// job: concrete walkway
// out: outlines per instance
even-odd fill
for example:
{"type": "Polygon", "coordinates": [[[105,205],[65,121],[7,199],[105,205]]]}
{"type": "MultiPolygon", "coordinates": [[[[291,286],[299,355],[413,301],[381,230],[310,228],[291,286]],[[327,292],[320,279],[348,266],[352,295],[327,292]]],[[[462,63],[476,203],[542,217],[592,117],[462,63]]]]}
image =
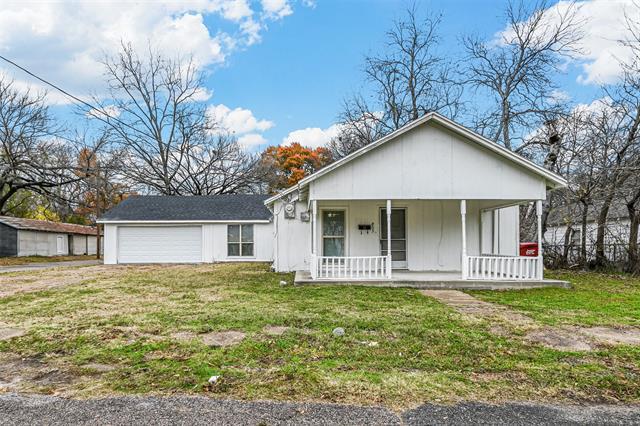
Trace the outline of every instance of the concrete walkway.
{"type": "Polygon", "coordinates": [[[71,267],[88,266],[99,265],[103,263],[103,260],[94,259],[89,260],[78,260],[72,261],[50,262],[29,263],[20,265],[4,266],[0,266],[0,273],[17,272],[22,272],[40,270],[67,267],[71,267]]]}
{"type": "Polygon", "coordinates": [[[229,400],[219,400],[202,397],[116,397],[100,399],[72,400],[48,396],[33,396],[9,394],[0,396],[0,411],[3,425],[156,425],[291,425],[437,425],[486,424],[530,425],[637,424],[640,420],[640,406],[570,406],[518,403],[495,405],[476,403],[465,403],[447,406],[427,404],[412,410],[396,413],[386,408],[377,406],[366,407],[334,404],[273,402],[267,401],[249,402],[229,400]]]}

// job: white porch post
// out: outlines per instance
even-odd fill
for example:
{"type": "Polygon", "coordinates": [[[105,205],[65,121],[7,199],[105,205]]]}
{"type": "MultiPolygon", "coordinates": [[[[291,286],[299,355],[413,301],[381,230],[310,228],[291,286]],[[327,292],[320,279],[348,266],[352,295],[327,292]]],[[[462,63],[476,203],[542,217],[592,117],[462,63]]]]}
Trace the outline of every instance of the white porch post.
{"type": "Polygon", "coordinates": [[[317,224],[318,220],[317,213],[317,200],[312,200],[312,242],[311,265],[310,265],[312,280],[317,278],[318,265],[317,248],[317,224]]]}
{"type": "Polygon", "coordinates": [[[392,268],[391,242],[391,216],[392,210],[391,201],[392,200],[388,199],[386,204],[387,222],[387,278],[391,280],[392,268]]]}
{"type": "Polygon", "coordinates": [[[537,231],[538,253],[538,257],[537,261],[538,265],[538,273],[537,279],[542,280],[543,278],[544,265],[543,265],[542,230],[542,200],[536,200],[537,225],[537,231]]]}
{"type": "Polygon", "coordinates": [[[462,279],[467,279],[468,275],[467,266],[468,266],[467,255],[466,227],[466,200],[461,200],[460,203],[461,223],[462,231],[462,247],[461,260],[462,264],[461,267],[462,279]]]}

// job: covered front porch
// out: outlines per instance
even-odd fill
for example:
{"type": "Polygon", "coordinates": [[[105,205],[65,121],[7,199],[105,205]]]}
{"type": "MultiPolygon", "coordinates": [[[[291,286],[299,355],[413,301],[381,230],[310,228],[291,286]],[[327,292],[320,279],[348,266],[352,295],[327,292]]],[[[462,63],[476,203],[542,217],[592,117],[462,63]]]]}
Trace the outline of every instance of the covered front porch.
{"type": "MultiPolygon", "coordinates": [[[[525,200],[382,200],[310,200],[311,252],[308,271],[300,271],[296,276],[296,283],[321,282],[375,283],[443,288],[453,285],[457,288],[496,288],[494,283],[503,283],[497,287],[503,288],[509,283],[518,283],[516,287],[548,285],[553,283],[544,283],[542,253],[532,256],[519,256],[519,223],[518,204],[529,202],[525,200]]],[[[540,241],[541,201],[535,200],[538,219],[538,242],[540,241]]]]}

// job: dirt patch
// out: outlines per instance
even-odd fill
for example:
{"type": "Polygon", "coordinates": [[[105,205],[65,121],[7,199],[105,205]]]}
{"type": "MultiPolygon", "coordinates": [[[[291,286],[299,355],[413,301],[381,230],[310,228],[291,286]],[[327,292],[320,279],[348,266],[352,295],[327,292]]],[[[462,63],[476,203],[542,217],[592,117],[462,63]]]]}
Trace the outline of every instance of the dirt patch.
{"type": "Polygon", "coordinates": [[[525,340],[554,349],[564,351],[574,351],[578,352],[583,351],[589,351],[593,350],[593,345],[582,336],[576,333],[572,330],[557,328],[546,327],[529,332],[525,336],[525,340]]]}
{"type": "Polygon", "coordinates": [[[15,391],[22,391],[29,390],[40,387],[53,387],[62,390],[81,380],[82,378],[55,365],[45,362],[38,358],[23,358],[13,355],[7,355],[5,354],[0,357],[0,390],[15,391]]]}
{"type": "Polygon", "coordinates": [[[177,332],[173,333],[170,335],[172,339],[185,342],[193,340],[197,338],[197,336],[195,333],[182,331],[183,332],[177,332]]]}
{"type": "Polygon", "coordinates": [[[290,327],[282,326],[276,326],[268,325],[263,328],[263,332],[266,334],[274,336],[278,336],[282,335],[289,330],[290,330],[290,327]]]}
{"type": "Polygon", "coordinates": [[[0,298],[10,296],[21,293],[40,291],[80,284],[84,282],[96,280],[107,281],[113,281],[119,277],[133,270],[137,272],[144,272],[149,270],[161,268],[165,269],[177,269],[185,265],[96,265],[98,266],[76,267],[68,267],[16,273],[0,274],[0,298]]]}
{"type": "Polygon", "coordinates": [[[20,337],[26,334],[26,330],[18,328],[0,328],[0,341],[4,341],[9,340],[13,338],[20,337]]]}
{"type": "Polygon", "coordinates": [[[580,328],[579,332],[597,340],[599,343],[614,345],[618,344],[635,345],[640,345],[640,330],[635,328],[623,328],[601,327],[593,327],[591,328],[580,328]]]}
{"type": "Polygon", "coordinates": [[[125,268],[101,265],[79,268],[63,268],[13,274],[4,274],[0,275],[0,297],[6,297],[21,293],[40,291],[77,284],[90,280],[98,278],[111,278],[116,274],[121,274],[127,269],[125,268]]]}
{"type": "Polygon", "coordinates": [[[209,346],[218,347],[225,347],[235,345],[240,343],[246,336],[244,332],[230,330],[230,331],[217,332],[213,332],[206,334],[200,335],[200,337],[205,344],[209,346]]]}
{"type": "Polygon", "coordinates": [[[97,363],[91,363],[83,366],[83,368],[85,368],[94,372],[99,373],[106,373],[112,371],[116,369],[116,367],[112,365],[97,363]]]}

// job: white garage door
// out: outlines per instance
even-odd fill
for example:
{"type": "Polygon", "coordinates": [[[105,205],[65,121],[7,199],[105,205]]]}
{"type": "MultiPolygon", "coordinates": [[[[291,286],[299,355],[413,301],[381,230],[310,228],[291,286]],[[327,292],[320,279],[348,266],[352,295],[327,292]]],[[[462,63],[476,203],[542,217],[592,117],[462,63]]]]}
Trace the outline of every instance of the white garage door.
{"type": "Polygon", "coordinates": [[[202,262],[202,226],[152,226],[148,227],[130,226],[123,226],[118,228],[118,263],[187,263],[202,262]]]}

